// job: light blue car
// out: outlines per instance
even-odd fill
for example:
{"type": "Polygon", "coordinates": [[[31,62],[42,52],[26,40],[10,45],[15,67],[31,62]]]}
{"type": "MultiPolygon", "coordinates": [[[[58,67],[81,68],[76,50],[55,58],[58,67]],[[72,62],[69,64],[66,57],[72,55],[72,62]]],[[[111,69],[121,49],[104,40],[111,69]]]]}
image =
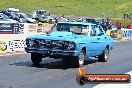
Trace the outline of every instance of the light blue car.
{"type": "Polygon", "coordinates": [[[38,65],[42,60],[42,58],[47,57],[49,57],[57,59],[61,58],[63,62],[68,63],[66,64],[71,64],[78,67],[78,66],[82,66],[84,65],[84,61],[90,57],[98,57],[98,60],[104,62],[105,62],[108,60],[109,50],[113,49],[112,48],[113,43],[113,39],[112,38],[107,36],[101,26],[94,24],[90,23],[74,22],[62,22],[58,23],[51,28],[52,30],[52,32],[47,34],[36,35],[30,36],[26,39],[26,43],[27,47],[25,49],[27,53],[31,53],[31,59],[33,63],[33,64],[38,65]]]}

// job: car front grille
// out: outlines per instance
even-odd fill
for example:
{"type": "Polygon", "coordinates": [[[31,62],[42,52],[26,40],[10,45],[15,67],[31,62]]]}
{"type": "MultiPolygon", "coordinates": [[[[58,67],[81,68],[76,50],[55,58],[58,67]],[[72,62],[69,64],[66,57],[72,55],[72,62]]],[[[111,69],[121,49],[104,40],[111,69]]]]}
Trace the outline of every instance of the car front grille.
{"type": "MultiPolygon", "coordinates": [[[[52,40],[36,39],[31,41],[33,42],[32,46],[29,47],[42,49],[44,48],[51,49],[59,49],[64,50],[68,49],[68,42],[66,41],[52,40]]],[[[29,45],[29,44],[30,43],[26,44],[29,45]]]]}

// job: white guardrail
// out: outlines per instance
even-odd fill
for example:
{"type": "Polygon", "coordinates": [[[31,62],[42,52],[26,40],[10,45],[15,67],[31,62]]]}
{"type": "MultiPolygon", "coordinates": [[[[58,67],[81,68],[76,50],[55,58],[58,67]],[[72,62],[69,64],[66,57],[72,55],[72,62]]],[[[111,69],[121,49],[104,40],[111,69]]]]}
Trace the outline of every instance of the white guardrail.
{"type": "Polygon", "coordinates": [[[24,47],[26,46],[25,41],[25,40],[28,35],[22,34],[1,34],[0,37],[0,54],[2,54],[12,52],[20,51],[24,51],[24,47]]]}
{"type": "MultiPolygon", "coordinates": [[[[37,28],[39,27],[35,24],[34,25],[32,24],[33,25],[29,24],[24,24],[23,32],[25,33],[21,34],[0,34],[0,54],[4,54],[6,53],[20,51],[24,51],[24,47],[26,46],[25,42],[26,43],[25,41],[26,37],[30,35],[35,34],[37,33],[38,29],[42,29],[41,28],[37,28]]],[[[124,29],[122,30],[121,31],[121,32],[123,35],[122,39],[127,39],[132,38],[132,30],[130,29],[124,29]]],[[[45,28],[41,31],[44,31],[48,29],[50,29],[51,25],[49,25],[45,24],[47,25],[42,28],[45,28]]]]}
{"type": "Polygon", "coordinates": [[[123,34],[122,38],[124,39],[127,39],[132,38],[132,29],[122,29],[124,30],[120,30],[122,31],[122,36],[123,34]]]}

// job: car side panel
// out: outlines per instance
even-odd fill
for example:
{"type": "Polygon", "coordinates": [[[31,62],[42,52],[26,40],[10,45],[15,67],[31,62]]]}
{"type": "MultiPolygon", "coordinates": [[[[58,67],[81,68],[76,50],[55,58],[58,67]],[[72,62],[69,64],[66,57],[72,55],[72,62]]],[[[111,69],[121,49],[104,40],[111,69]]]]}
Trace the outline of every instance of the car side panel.
{"type": "Polygon", "coordinates": [[[79,39],[77,44],[76,45],[76,49],[78,52],[78,56],[79,54],[80,53],[82,48],[85,47],[86,49],[86,57],[88,57],[95,56],[97,53],[97,46],[99,45],[96,44],[96,40],[93,40],[96,38],[88,38],[86,37],[82,39],[79,39]]]}

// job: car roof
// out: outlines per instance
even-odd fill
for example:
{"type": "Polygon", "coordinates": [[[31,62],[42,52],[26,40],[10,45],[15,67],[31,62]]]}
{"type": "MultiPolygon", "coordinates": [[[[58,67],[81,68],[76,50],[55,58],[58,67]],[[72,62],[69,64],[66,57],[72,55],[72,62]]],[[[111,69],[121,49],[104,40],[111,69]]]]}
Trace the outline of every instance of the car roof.
{"type": "Polygon", "coordinates": [[[74,24],[87,25],[95,25],[97,24],[90,23],[78,22],[58,22],[58,24],[74,24]]]}

